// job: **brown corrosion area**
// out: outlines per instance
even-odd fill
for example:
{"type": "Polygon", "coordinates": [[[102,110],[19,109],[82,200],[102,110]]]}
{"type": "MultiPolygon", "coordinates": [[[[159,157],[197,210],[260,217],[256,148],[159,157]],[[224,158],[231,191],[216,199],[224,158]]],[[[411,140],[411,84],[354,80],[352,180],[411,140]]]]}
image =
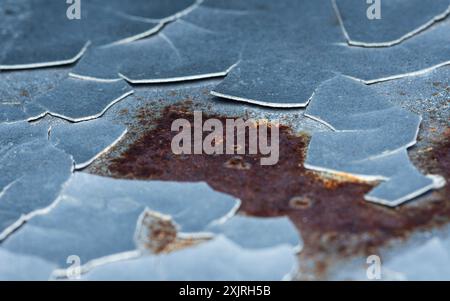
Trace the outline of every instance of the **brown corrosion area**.
{"type": "Polygon", "coordinates": [[[164,216],[157,215],[147,212],[142,220],[142,226],[147,230],[138,236],[138,241],[147,249],[156,254],[167,253],[193,246],[208,240],[207,238],[189,238],[179,237],[177,231],[176,226],[171,219],[164,216]]]}
{"type": "MultiPolygon", "coordinates": [[[[160,119],[149,121],[144,108],[138,116],[142,125],[154,124],[153,129],[145,133],[131,145],[121,155],[110,162],[109,171],[113,177],[124,178],[181,181],[205,181],[214,189],[238,197],[242,202],[241,213],[262,217],[288,215],[301,232],[305,246],[301,254],[302,258],[314,258],[313,273],[319,274],[323,272],[330,257],[343,258],[358,254],[371,254],[378,248],[395,239],[405,238],[414,231],[426,229],[447,223],[450,218],[449,190],[448,185],[444,189],[431,193],[424,202],[412,202],[394,209],[388,208],[365,201],[363,197],[373,186],[363,183],[353,182],[351,177],[342,179],[325,178],[305,169],[303,165],[309,138],[306,134],[295,134],[287,126],[280,126],[280,155],[278,164],[271,166],[260,166],[260,155],[174,155],[171,149],[171,141],[176,132],[171,132],[172,121],[181,117],[193,122],[192,108],[181,105],[167,107],[162,113],[160,119]]],[[[448,182],[450,169],[449,136],[448,130],[444,140],[421,158],[429,163],[430,172],[444,175],[448,182]]],[[[224,121],[225,117],[203,115],[203,120],[213,117],[224,121]]]]}

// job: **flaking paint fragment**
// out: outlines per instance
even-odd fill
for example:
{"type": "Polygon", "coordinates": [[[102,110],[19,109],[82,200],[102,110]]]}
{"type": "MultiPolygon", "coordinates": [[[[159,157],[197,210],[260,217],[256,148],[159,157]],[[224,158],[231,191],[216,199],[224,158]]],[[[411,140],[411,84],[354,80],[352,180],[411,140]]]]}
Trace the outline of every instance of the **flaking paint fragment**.
{"type": "Polygon", "coordinates": [[[343,32],[347,40],[350,45],[368,47],[387,47],[395,45],[418,34],[432,26],[437,22],[447,17],[450,13],[450,0],[436,0],[428,2],[417,0],[407,0],[383,1],[379,10],[379,19],[369,19],[368,13],[372,14],[376,11],[368,8],[375,4],[370,5],[364,0],[331,0],[334,4],[343,32]]]}
{"type": "Polygon", "coordinates": [[[38,106],[42,110],[37,109],[29,110],[38,115],[27,118],[30,120],[36,120],[47,114],[62,118],[74,122],[79,122],[99,118],[113,105],[123,99],[132,94],[133,90],[122,80],[110,82],[103,82],[77,79],[68,77],[61,82],[53,89],[33,100],[32,105],[38,106]]]}
{"type": "Polygon", "coordinates": [[[315,92],[310,104],[306,110],[305,115],[329,126],[334,131],[330,132],[318,132],[313,134],[308,150],[305,167],[315,170],[336,173],[350,173],[364,180],[379,180],[384,181],[365,196],[366,200],[389,206],[396,206],[430,190],[442,186],[442,182],[439,178],[422,175],[410,162],[407,153],[407,148],[415,144],[421,118],[417,115],[396,107],[390,103],[370,87],[349,78],[339,76],[322,84],[315,92]]]}
{"type": "MultiPolygon", "coordinates": [[[[166,23],[178,16],[179,9],[187,13],[186,9],[194,5],[195,1],[178,1],[174,4],[163,1],[153,1],[151,5],[144,1],[134,1],[125,6],[117,1],[112,2],[100,0],[83,3],[81,13],[81,19],[71,20],[65,15],[68,7],[65,1],[58,1],[34,0],[32,1],[23,1],[26,12],[18,24],[14,33],[5,31],[0,37],[9,44],[0,57],[0,70],[28,69],[71,64],[79,60],[89,45],[98,46],[116,43],[124,43],[143,38],[157,32],[166,23]],[[150,19],[153,17],[159,18],[156,20],[150,19]]],[[[23,4],[19,3],[13,7],[23,4]]]]}
{"type": "Polygon", "coordinates": [[[51,90],[62,80],[67,76],[67,71],[59,69],[37,69],[24,72],[0,72],[0,122],[14,122],[28,119],[31,116],[42,114],[45,110],[32,101],[41,95],[48,93],[51,90]]]}
{"type": "Polygon", "coordinates": [[[91,78],[103,80],[114,80],[122,77],[133,84],[173,82],[206,78],[221,76],[225,76],[230,68],[239,61],[239,52],[228,46],[236,40],[231,37],[211,32],[181,21],[177,21],[169,25],[160,33],[152,38],[126,44],[122,44],[109,47],[92,49],[71,72],[72,76],[80,78],[91,78]],[[206,50],[216,55],[211,56],[203,52],[206,50]],[[206,41],[206,44],[202,44],[198,41],[206,41]]]}
{"type": "Polygon", "coordinates": [[[348,46],[338,24],[323,21],[337,19],[331,0],[303,2],[289,0],[278,2],[263,1],[265,9],[261,9],[261,1],[248,1],[244,4],[234,0],[226,2],[205,1],[192,12],[166,27],[158,35],[142,41],[90,51],[71,73],[76,76],[112,80],[121,76],[134,83],[160,83],[227,75],[223,82],[213,89],[212,94],[224,98],[272,107],[302,107],[306,106],[315,88],[338,73],[372,83],[424,73],[449,63],[450,23],[447,19],[414,38],[394,47],[373,49],[348,46]]]}
{"type": "Polygon", "coordinates": [[[339,74],[348,76],[368,84],[424,74],[450,63],[450,43],[450,21],[445,21],[435,26],[425,33],[396,46],[387,48],[358,48],[334,43],[329,45],[325,43],[313,45],[287,44],[291,47],[275,45],[265,47],[259,46],[261,50],[254,46],[246,49],[238,66],[232,69],[228,75],[217,87],[212,90],[212,94],[219,97],[266,106],[290,108],[295,107],[305,107],[308,103],[317,87],[323,82],[339,74]],[[389,64],[384,63],[389,60],[389,64]]]}
{"type": "Polygon", "coordinates": [[[56,147],[64,151],[72,156],[75,162],[75,169],[81,169],[89,165],[99,156],[107,151],[123,137],[128,129],[123,125],[113,123],[105,119],[101,118],[95,120],[73,124],[71,123],[63,123],[52,126],[50,133],[50,142],[56,147]]]}

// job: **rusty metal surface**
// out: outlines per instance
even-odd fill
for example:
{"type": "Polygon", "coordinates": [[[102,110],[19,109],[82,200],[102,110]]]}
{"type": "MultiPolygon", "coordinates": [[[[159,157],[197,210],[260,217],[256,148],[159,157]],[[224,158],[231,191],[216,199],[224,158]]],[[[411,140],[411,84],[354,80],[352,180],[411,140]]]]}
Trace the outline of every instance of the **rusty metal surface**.
{"type": "MultiPolygon", "coordinates": [[[[431,193],[395,209],[391,209],[365,202],[364,196],[373,186],[350,177],[339,177],[305,170],[303,164],[311,133],[327,130],[319,123],[305,118],[301,109],[296,112],[238,105],[212,97],[206,92],[211,82],[206,82],[194,88],[179,85],[159,87],[159,93],[148,93],[146,87],[136,91],[136,100],[126,100],[133,104],[133,109],[123,103],[116,108],[118,119],[129,122],[131,126],[126,138],[117,145],[111,151],[88,168],[89,172],[121,178],[154,179],[184,181],[200,180],[209,183],[213,188],[239,197],[243,203],[241,213],[257,216],[289,216],[301,233],[304,240],[304,247],[299,256],[299,263],[302,268],[298,279],[329,279],[334,268],[355,258],[359,258],[360,265],[364,265],[366,256],[405,244],[416,234],[444,227],[450,222],[449,187],[431,193]],[[226,155],[209,156],[205,155],[176,156],[171,153],[170,142],[174,134],[170,129],[171,122],[178,118],[185,118],[192,121],[194,110],[201,110],[211,117],[222,118],[279,117],[282,121],[280,136],[280,162],[275,166],[261,167],[256,156],[243,156],[237,164],[249,164],[249,169],[231,168],[227,165],[234,156],[226,155]]],[[[450,68],[445,67],[432,74],[414,80],[414,87],[424,92],[411,91],[399,99],[394,96],[405,94],[398,86],[382,84],[373,86],[382,90],[404,108],[425,116],[418,136],[419,144],[409,151],[413,161],[423,172],[441,174],[449,181],[449,122],[445,117],[448,113],[448,85],[445,81],[450,68]],[[433,113],[433,106],[445,109],[433,113]],[[440,84],[436,84],[436,78],[441,79],[440,84]]]]}
{"type": "MultiPolygon", "coordinates": [[[[65,18],[65,12],[42,26],[35,26],[43,16],[66,6],[52,5],[48,11],[39,5],[48,0],[0,0],[0,141],[0,279],[66,279],[72,277],[65,263],[74,252],[82,257],[83,279],[119,280],[117,270],[128,270],[121,279],[204,279],[210,275],[222,280],[336,280],[365,280],[369,255],[382,257],[384,280],[450,279],[450,112],[449,19],[444,0],[421,11],[424,1],[413,1],[419,7],[395,20],[390,18],[358,33],[353,25],[368,21],[338,5],[346,1],[186,0],[173,5],[165,1],[153,1],[151,9],[143,9],[143,0],[125,7],[117,0],[97,11],[107,1],[98,0],[88,7],[91,15],[79,28],[65,18]],[[346,110],[336,102],[326,108],[351,129],[379,125],[382,118],[403,127],[405,116],[420,116],[420,125],[414,145],[408,142],[407,155],[421,174],[440,175],[447,183],[393,208],[365,201],[365,196],[381,182],[364,180],[354,173],[323,172],[306,169],[312,136],[335,134],[334,129],[309,115],[306,107],[328,79],[341,75],[352,77],[365,92],[359,95],[349,88],[346,110]],[[193,126],[196,111],[206,118],[256,120],[252,126],[279,130],[279,159],[276,165],[261,166],[262,154],[175,154],[171,148],[173,120],[181,118],[193,126]],[[351,114],[352,103],[370,107],[375,94],[401,114],[384,116],[375,108],[376,119],[367,120],[351,114]],[[162,257],[168,274],[140,269],[141,264],[156,264],[162,257]],[[106,16],[97,28],[89,24],[97,14],[106,16]],[[109,25],[122,27],[123,22],[130,26],[111,35],[109,25]],[[225,260],[230,266],[210,264],[225,260]],[[171,268],[178,263],[186,272],[171,268]],[[12,260],[21,265],[17,268],[11,266],[12,260]],[[150,200],[160,204],[153,209],[150,200]]],[[[345,86],[335,85],[321,100],[341,99],[345,86]]],[[[393,136],[389,127],[384,140],[398,140],[405,132],[393,136]]],[[[399,14],[398,7],[390,7],[387,16],[399,14]]],[[[399,0],[403,6],[413,5],[405,0],[399,0]]],[[[222,145],[230,138],[225,134],[222,145]]]]}

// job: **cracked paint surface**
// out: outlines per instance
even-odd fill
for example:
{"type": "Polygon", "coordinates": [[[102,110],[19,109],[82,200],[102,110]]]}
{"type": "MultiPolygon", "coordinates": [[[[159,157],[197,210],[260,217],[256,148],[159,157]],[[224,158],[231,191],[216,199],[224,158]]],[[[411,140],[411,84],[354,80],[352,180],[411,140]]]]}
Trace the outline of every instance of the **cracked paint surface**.
{"type": "Polygon", "coordinates": [[[57,124],[51,127],[49,134],[50,142],[56,147],[71,155],[75,163],[75,169],[81,169],[87,166],[99,156],[119,141],[127,131],[127,128],[123,125],[113,123],[107,120],[98,119],[90,121],[76,124],[65,123],[57,124]]]}
{"type": "MultiPolygon", "coordinates": [[[[4,242],[1,247],[10,252],[42,258],[64,268],[68,256],[73,253],[78,255],[83,263],[82,272],[84,273],[99,266],[128,259],[141,257],[141,251],[137,250],[141,244],[140,239],[142,216],[149,210],[172,217],[177,231],[184,237],[212,237],[212,234],[229,233],[228,227],[234,227],[236,222],[251,226],[244,231],[257,237],[277,237],[278,233],[265,233],[264,228],[255,229],[254,221],[245,218],[234,221],[231,217],[240,205],[240,201],[230,196],[214,191],[203,183],[146,182],[108,179],[81,173],[76,173],[67,184],[50,213],[36,217],[25,226],[15,235],[4,242]],[[49,253],[48,246],[50,245],[57,246],[49,253]],[[232,225],[227,226],[227,221],[231,218],[232,225]],[[83,219],[76,218],[83,215],[83,219]]],[[[271,221],[263,221],[262,224],[269,223],[276,227],[284,227],[287,237],[271,239],[269,245],[257,241],[250,246],[231,233],[231,240],[244,247],[256,249],[267,249],[268,254],[275,245],[282,245],[299,244],[298,234],[289,221],[280,219],[271,221]]],[[[293,267],[294,251],[290,245],[290,265],[286,272],[293,267]]],[[[66,275],[64,270],[55,270],[52,276],[59,277],[66,275]]],[[[226,256],[233,256],[234,251],[233,247],[226,256]]],[[[242,275],[237,273],[238,279],[247,279],[242,275]]],[[[288,248],[282,248],[283,252],[288,248]]],[[[250,250],[247,256],[251,256],[250,250]]]]}
{"type": "Polygon", "coordinates": [[[332,0],[334,5],[345,36],[350,45],[366,47],[388,47],[402,42],[427,29],[436,23],[446,18],[450,13],[450,1],[446,0],[438,0],[430,2],[426,2],[418,0],[393,0],[382,3],[380,11],[380,18],[375,21],[367,17],[368,11],[367,1],[361,0],[357,1],[347,0],[332,0]]]}
{"type": "Polygon", "coordinates": [[[276,2],[246,1],[245,6],[239,1],[229,1],[225,4],[219,1],[206,1],[193,11],[162,30],[155,38],[92,51],[85,56],[71,73],[75,76],[112,80],[122,77],[134,83],[170,82],[208,77],[228,75],[212,92],[216,96],[268,106],[283,107],[301,107],[306,105],[314,90],[322,82],[340,73],[370,83],[402,77],[449,63],[449,23],[445,20],[424,33],[393,47],[380,49],[372,49],[348,47],[342,35],[332,3],[327,0],[315,1],[290,1],[276,2]],[[144,59],[144,63],[139,58],[155,57],[153,53],[158,53],[159,60],[144,59]],[[303,17],[299,20],[298,11],[303,11],[303,17]],[[391,64],[382,64],[387,59],[391,64]],[[365,63],[370,57],[370,64],[365,63]]]}
{"type": "Polygon", "coordinates": [[[334,132],[317,133],[313,134],[308,150],[305,166],[310,169],[335,173],[349,173],[366,180],[385,180],[365,196],[367,200],[389,206],[396,206],[434,188],[440,188],[446,183],[443,178],[435,176],[423,176],[409,161],[406,150],[416,143],[421,117],[405,110],[394,106],[381,96],[374,92],[370,87],[348,78],[337,77],[324,83],[316,90],[311,102],[306,110],[305,115],[329,126],[334,132]]]}
{"type": "Polygon", "coordinates": [[[387,255],[387,279],[416,279],[424,273],[431,278],[448,279],[447,270],[437,268],[448,261],[446,232],[420,241],[415,237],[423,232],[449,226],[448,183],[449,71],[449,0],[435,0],[431,6],[420,1],[394,0],[384,6],[380,22],[366,22],[366,1],[328,0],[309,1],[229,0],[137,0],[132,2],[95,0],[83,4],[81,20],[67,20],[66,3],[54,0],[0,0],[0,269],[0,279],[69,279],[67,257],[74,254],[81,257],[83,280],[212,280],[363,279],[357,257],[379,251],[387,255]],[[190,118],[193,108],[200,108],[215,117],[274,118],[282,119],[282,158],[279,165],[262,171],[253,157],[175,157],[166,150],[170,147],[170,123],[175,116],[190,118]],[[430,263],[434,270],[409,264],[424,256],[441,258],[430,263]],[[336,259],[345,266],[337,273],[329,262],[336,259]],[[403,254],[401,258],[389,257],[389,250],[403,254]]]}
{"type": "Polygon", "coordinates": [[[17,14],[20,19],[12,37],[10,32],[6,31],[2,38],[8,42],[7,47],[0,57],[0,70],[23,69],[63,65],[74,63],[81,57],[89,46],[102,46],[110,44],[128,42],[148,36],[160,29],[166,21],[164,19],[191,5],[193,1],[182,1],[174,6],[169,6],[162,1],[152,1],[159,10],[142,9],[146,1],[133,1],[133,7],[127,8],[116,1],[107,4],[103,1],[90,1],[83,3],[82,16],[79,20],[70,20],[66,14],[68,7],[65,2],[54,0],[36,0],[30,1],[26,0],[14,1],[2,0],[7,5],[12,7],[5,12],[12,14],[17,14]],[[26,45],[33,45],[31,48],[26,45]],[[146,18],[155,18],[151,20],[146,18]]]}
{"type": "Polygon", "coordinates": [[[32,110],[28,110],[35,116],[30,116],[28,120],[36,120],[47,114],[62,118],[72,122],[78,122],[101,117],[107,109],[117,102],[134,93],[125,82],[121,81],[106,83],[92,81],[67,78],[52,90],[34,99],[30,106],[34,106],[32,110]]]}

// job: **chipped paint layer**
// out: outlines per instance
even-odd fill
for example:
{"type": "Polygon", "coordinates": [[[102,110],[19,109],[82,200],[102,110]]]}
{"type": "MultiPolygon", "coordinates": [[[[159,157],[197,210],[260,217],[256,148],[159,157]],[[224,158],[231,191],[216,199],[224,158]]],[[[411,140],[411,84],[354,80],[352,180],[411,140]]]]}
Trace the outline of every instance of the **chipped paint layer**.
{"type": "Polygon", "coordinates": [[[33,106],[41,108],[40,112],[36,109],[33,111],[34,115],[28,118],[29,121],[36,120],[48,114],[54,116],[73,122],[80,122],[95,119],[100,117],[113,105],[123,99],[132,94],[133,90],[124,81],[110,82],[103,82],[83,80],[71,78],[67,78],[62,81],[52,90],[35,98],[32,102],[33,106]]]}
{"type": "Polygon", "coordinates": [[[349,44],[349,45],[367,47],[388,47],[396,45],[428,29],[436,23],[444,19],[450,15],[450,0],[438,0],[430,2],[426,2],[418,0],[407,0],[387,1],[379,7],[374,3],[370,4],[363,0],[356,1],[348,0],[332,0],[343,32],[349,44]],[[375,16],[378,12],[378,18],[375,16]],[[370,14],[372,18],[367,17],[370,14]]]}
{"type": "Polygon", "coordinates": [[[19,17],[13,38],[8,31],[2,32],[1,40],[6,40],[8,45],[0,57],[0,70],[30,69],[73,64],[83,56],[89,46],[101,46],[125,43],[144,38],[158,32],[165,24],[195,8],[202,1],[187,0],[179,1],[172,5],[167,5],[166,1],[152,1],[151,3],[141,0],[134,1],[126,6],[117,1],[106,1],[100,0],[83,2],[79,19],[71,20],[66,14],[68,7],[65,1],[35,0],[31,1],[23,0],[18,3],[8,3],[13,8],[8,11],[17,12],[19,17]]]}
{"type": "Polygon", "coordinates": [[[334,132],[314,133],[309,146],[305,167],[314,170],[333,173],[338,172],[343,172],[352,174],[363,180],[374,181],[379,180],[384,181],[365,196],[366,200],[393,207],[412,199],[432,189],[442,188],[446,181],[440,176],[423,176],[409,161],[406,149],[416,143],[421,117],[393,105],[366,85],[345,77],[337,77],[326,82],[319,87],[306,110],[305,115],[329,126],[334,132]]]}

